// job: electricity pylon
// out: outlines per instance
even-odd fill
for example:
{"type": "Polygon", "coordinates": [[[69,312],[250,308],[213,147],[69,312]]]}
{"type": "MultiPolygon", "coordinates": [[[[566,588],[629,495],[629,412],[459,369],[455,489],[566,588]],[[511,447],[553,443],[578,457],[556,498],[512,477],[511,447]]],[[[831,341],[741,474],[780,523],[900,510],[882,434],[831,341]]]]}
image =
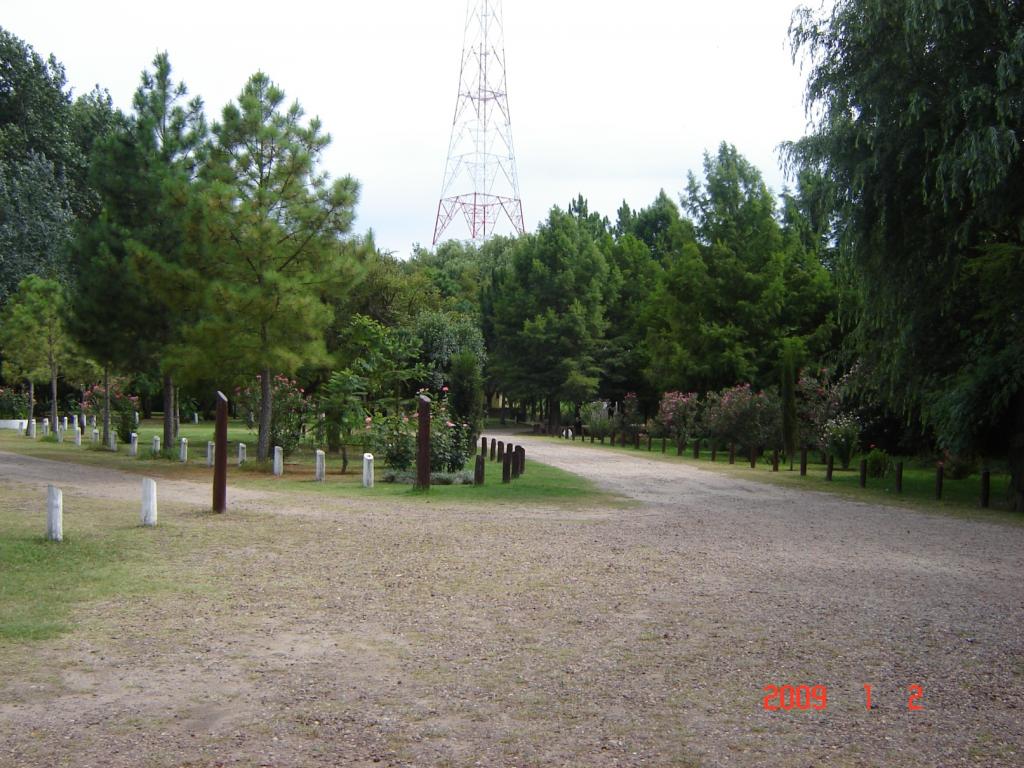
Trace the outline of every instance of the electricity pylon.
{"type": "Polygon", "coordinates": [[[494,233],[495,226],[506,219],[517,234],[525,232],[512,137],[506,82],[506,68],[501,7],[501,0],[468,0],[461,65],[459,89],[433,239],[435,246],[454,218],[461,212],[469,228],[470,240],[481,242],[494,233]]]}

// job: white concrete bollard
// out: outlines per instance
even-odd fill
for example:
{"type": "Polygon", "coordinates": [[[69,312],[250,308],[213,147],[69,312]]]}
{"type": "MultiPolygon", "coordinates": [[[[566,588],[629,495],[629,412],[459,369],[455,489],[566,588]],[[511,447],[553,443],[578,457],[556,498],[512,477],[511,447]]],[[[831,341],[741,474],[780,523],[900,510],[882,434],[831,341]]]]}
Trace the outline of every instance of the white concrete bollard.
{"type": "Polygon", "coordinates": [[[374,456],[370,453],[364,453],[363,458],[363,470],[362,481],[363,487],[371,488],[374,487],[374,456]]]}
{"type": "Polygon", "coordinates": [[[141,525],[153,527],[157,525],[157,488],[155,480],[148,478],[143,478],[142,486],[141,525]]]}
{"type": "Polygon", "coordinates": [[[129,450],[128,455],[131,457],[137,457],[138,453],[138,435],[136,432],[132,432],[130,437],[129,450]]]}
{"type": "Polygon", "coordinates": [[[76,422],[74,429],[74,442],[76,446],[80,447],[82,443],[82,431],[76,422]]]}
{"type": "Polygon", "coordinates": [[[95,414],[91,416],[90,421],[90,426],[95,429],[97,426],[97,417],[95,414]]]}
{"type": "Polygon", "coordinates": [[[91,433],[91,440],[92,444],[97,444],[99,441],[99,430],[94,427],[91,433]]]}
{"type": "Polygon", "coordinates": [[[111,430],[108,435],[108,449],[116,453],[118,449],[117,440],[117,434],[115,430],[111,430]]]}
{"type": "Polygon", "coordinates": [[[238,466],[242,466],[246,462],[247,454],[247,447],[245,443],[240,442],[238,445],[238,466]]]}
{"type": "Polygon", "coordinates": [[[50,431],[50,425],[49,418],[44,418],[42,425],[42,433],[44,437],[48,436],[50,431]]]}
{"type": "Polygon", "coordinates": [[[206,451],[206,466],[212,468],[214,464],[215,443],[211,441],[208,441],[206,451]]]}
{"type": "Polygon", "coordinates": [[[27,437],[34,439],[36,436],[37,426],[36,419],[33,418],[28,421],[27,433],[27,437]]]}
{"type": "Polygon", "coordinates": [[[153,456],[159,456],[161,449],[161,437],[157,435],[152,438],[151,448],[151,452],[153,456]]]}
{"type": "Polygon", "coordinates": [[[324,451],[318,449],[315,453],[315,480],[321,482],[325,482],[326,466],[325,455],[324,451]]]}
{"type": "Polygon", "coordinates": [[[194,415],[194,424],[199,424],[199,416],[197,412],[195,412],[194,415]]]}
{"type": "Polygon", "coordinates": [[[55,486],[49,484],[47,498],[47,539],[54,541],[62,541],[62,491],[55,486]]]}
{"type": "Polygon", "coordinates": [[[63,430],[58,429],[55,434],[58,444],[62,444],[64,441],[64,434],[65,434],[63,430]]]}
{"type": "Polygon", "coordinates": [[[187,463],[188,457],[188,442],[187,438],[182,437],[180,440],[179,459],[181,463],[187,463]]]}
{"type": "Polygon", "coordinates": [[[282,476],[284,471],[283,466],[283,448],[279,446],[275,446],[273,456],[273,474],[276,476],[282,476]]]}
{"type": "Polygon", "coordinates": [[[134,413],[134,422],[137,427],[140,423],[140,417],[138,412],[134,410],[133,415],[134,413]]]}
{"type": "Polygon", "coordinates": [[[69,428],[69,420],[67,416],[64,416],[62,420],[62,430],[66,432],[69,428]]]}

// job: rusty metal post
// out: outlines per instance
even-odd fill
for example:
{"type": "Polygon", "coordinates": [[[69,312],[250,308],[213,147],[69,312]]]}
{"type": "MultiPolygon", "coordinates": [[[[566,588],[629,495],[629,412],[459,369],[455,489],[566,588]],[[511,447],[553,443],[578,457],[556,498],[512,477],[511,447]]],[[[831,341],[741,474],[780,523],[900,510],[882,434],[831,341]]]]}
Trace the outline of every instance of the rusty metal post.
{"type": "Polygon", "coordinates": [[[430,490],[430,432],[431,428],[430,421],[430,398],[425,395],[420,395],[418,399],[418,423],[417,446],[416,481],[415,488],[419,490],[430,490]]]}
{"type": "Polygon", "coordinates": [[[228,400],[222,392],[218,391],[217,394],[214,451],[213,506],[213,511],[219,513],[226,512],[227,444],[228,400]]]}

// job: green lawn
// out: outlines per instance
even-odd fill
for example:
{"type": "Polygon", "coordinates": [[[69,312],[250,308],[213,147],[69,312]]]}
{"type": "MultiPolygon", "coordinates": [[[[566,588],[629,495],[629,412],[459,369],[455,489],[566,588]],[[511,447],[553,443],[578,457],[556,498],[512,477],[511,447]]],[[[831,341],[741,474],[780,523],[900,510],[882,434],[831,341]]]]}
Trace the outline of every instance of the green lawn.
{"type": "Polygon", "coordinates": [[[8,484],[2,487],[3,502],[0,506],[0,642],[36,641],[52,637],[70,630],[72,609],[83,602],[153,593],[174,587],[174,581],[166,575],[166,563],[186,545],[179,525],[168,515],[162,514],[159,527],[151,529],[139,527],[137,504],[113,503],[65,493],[65,529],[63,542],[49,542],[43,537],[42,499],[34,489],[8,484]]]}
{"type": "MultiPolygon", "coordinates": [[[[332,495],[387,497],[402,496],[407,498],[472,504],[546,502],[561,506],[580,506],[599,503],[616,505],[626,503],[621,498],[599,490],[589,481],[577,475],[531,461],[528,454],[526,473],[508,485],[501,483],[501,465],[487,461],[484,486],[434,484],[428,494],[414,492],[410,485],[382,482],[389,469],[379,461],[375,463],[375,488],[365,490],[361,484],[361,453],[357,446],[350,446],[348,471],[343,475],[341,454],[327,454],[327,482],[314,482],[314,448],[302,446],[285,459],[284,477],[272,477],[269,462],[256,462],[256,435],[239,420],[229,423],[228,485],[270,490],[290,490],[332,495]],[[237,464],[237,441],[247,442],[248,460],[241,468],[237,464]]],[[[162,424],[157,420],[146,420],[139,426],[139,456],[131,459],[122,443],[116,455],[87,441],[79,448],[69,441],[59,445],[51,438],[32,441],[11,431],[0,431],[0,449],[48,459],[106,466],[158,477],[183,479],[204,482],[213,478],[205,460],[206,443],[213,439],[213,423],[181,425],[180,435],[189,439],[189,462],[183,466],[177,459],[177,445],[170,454],[155,459],[150,452],[152,435],[162,434],[162,424]]],[[[472,473],[473,460],[465,468],[472,473]]]]}

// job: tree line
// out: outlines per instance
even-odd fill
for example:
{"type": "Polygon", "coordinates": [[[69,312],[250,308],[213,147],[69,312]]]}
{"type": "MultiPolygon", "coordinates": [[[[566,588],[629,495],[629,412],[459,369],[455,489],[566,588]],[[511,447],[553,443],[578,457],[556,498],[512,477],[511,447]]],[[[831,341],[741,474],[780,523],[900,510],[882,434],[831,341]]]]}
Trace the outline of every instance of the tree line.
{"type": "MultiPolygon", "coordinates": [[[[418,389],[461,391],[460,418],[479,424],[484,404],[501,395],[509,413],[557,427],[576,420],[596,399],[621,412],[630,401],[644,419],[657,416],[666,392],[704,397],[742,384],[775,394],[782,410],[799,410],[804,373],[842,383],[843,412],[858,417],[860,439],[896,451],[1009,460],[1017,506],[1024,504],[1024,355],[1018,315],[1021,277],[1019,98],[1021,9],[1018,3],[900,0],[883,8],[866,0],[840,0],[829,15],[798,8],[791,27],[792,52],[807,65],[808,135],[783,146],[791,186],[777,196],[735,146],[723,141],[674,196],[664,192],[639,210],[624,202],[612,219],[591,210],[584,196],[552,208],[533,233],[474,245],[451,241],[402,261],[376,247],[372,233],[351,233],[359,185],[352,179],[329,180],[319,164],[328,136],[264,74],[257,73],[211,125],[161,54],[143,75],[130,114],[119,114],[101,89],[71,100],[60,66],[4,31],[0,41],[20,98],[0,97],[2,196],[0,292],[8,328],[17,326],[11,298],[23,277],[34,274],[59,282],[70,344],[62,377],[72,387],[111,373],[129,377],[137,394],[162,393],[166,444],[180,403],[217,385],[250,387],[262,458],[275,431],[273,384],[282,375],[313,400],[335,445],[375,411],[395,414],[418,389]]],[[[51,378],[43,361],[19,361],[17,344],[3,345],[5,380],[51,378]]]]}

